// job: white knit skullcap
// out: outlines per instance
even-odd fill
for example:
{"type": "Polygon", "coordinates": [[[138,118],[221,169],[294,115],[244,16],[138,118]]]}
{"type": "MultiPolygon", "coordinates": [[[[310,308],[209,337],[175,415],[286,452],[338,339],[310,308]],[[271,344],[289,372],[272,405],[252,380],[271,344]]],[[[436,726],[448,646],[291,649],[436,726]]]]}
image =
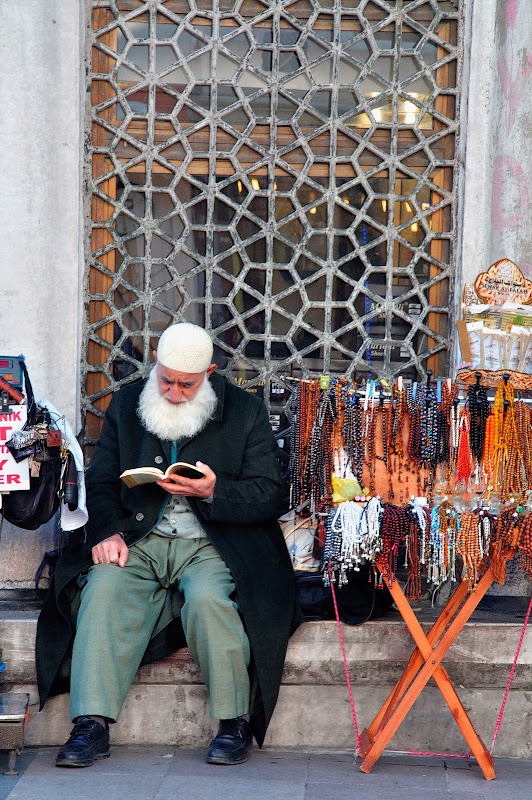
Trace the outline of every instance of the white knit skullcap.
{"type": "Polygon", "coordinates": [[[172,325],[166,329],[160,337],[157,352],[157,361],[164,366],[175,371],[186,373],[200,373],[206,371],[212,362],[213,350],[213,343],[208,333],[202,328],[191,323],[181,323],[172,325]]]}

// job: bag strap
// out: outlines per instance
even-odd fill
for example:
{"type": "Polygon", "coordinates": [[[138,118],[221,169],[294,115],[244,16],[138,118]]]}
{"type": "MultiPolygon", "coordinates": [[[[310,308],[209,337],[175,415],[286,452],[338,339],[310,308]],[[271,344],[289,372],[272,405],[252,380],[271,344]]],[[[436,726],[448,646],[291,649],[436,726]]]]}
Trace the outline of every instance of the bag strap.
{"type": "Polygon", "coordinates": [[[44,600],[46,598],[47,592],[38,586],[44,570],[48,565],[49,575],[51,579],[58,558],[60,554],[59,548],[54,550],[45,552],[42,560],[37,570],[35,577],[35,591],[40,600],[44,600]]]}
{"type": "Polygon", "coordinates": [[[27,401],[27,422],[28,426],[35,425],[37,409],[33,389],[27,368],[25,362],[25,358],[22,354],[17,357],[24,376],[25,389],[27,401]]]}

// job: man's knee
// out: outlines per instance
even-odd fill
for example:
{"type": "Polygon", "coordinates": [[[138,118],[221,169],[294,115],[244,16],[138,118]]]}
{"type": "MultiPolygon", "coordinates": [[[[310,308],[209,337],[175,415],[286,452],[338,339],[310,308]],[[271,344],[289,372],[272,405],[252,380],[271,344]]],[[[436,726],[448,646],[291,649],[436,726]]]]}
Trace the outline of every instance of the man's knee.
{"type": "Polygon", "coordinates": [[[82,591],[82,600],[90,600],[93,598],[97,598],[99,602],[106,600],[112,601],[114,598],[119,597],[122,591],[122,568],[116,564],[104,563],[90,568],[87,577],[87,581],[82,591]]]}
{"type": "Polygon", "coordinates": [[[202,584],[185,593],[185,605],[188,611],[193,613],[211,615],[217,611],[224,611],[234,608],[235,604],[231,598],[234,588],[229,585],[223,588],[210,586],[207,584],[202,584]]]}

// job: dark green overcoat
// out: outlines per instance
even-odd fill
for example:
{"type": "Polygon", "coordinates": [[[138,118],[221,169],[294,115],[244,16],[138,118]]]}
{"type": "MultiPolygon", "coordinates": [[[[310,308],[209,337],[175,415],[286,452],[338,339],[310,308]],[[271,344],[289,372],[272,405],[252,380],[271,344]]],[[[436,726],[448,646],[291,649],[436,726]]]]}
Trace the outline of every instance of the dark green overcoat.
{"type": "MultiPolygon", "coordinates": [[[[277,521],[283,495],[275,439],[272,433],[266,408],[262,401],[214,373],[210,379],[218,398],[215,416],[199,434],[180,443],[178,459],[194,464],[198,460],[209,465],[218,476],[212,504],[190,497],[190,506],[214,545],[229,567],[235,580],[241,611],[251,647],[251,720],[256,739],[261,745],[276,703],[289,636],[304,619],[297,605],[292,565],[277,521]]],[[[71,612],[76,597],[78,576],[92,565],[91,547],[115,532],[122,532],[128,545],[132,545],[148,533],[156,523],[166,495],[155,483],[128,489],[118,477],[124,470],[147,465],[159,466],[163,470],[169,465],[171,443],[162,441],[144,429],[137,415],[138,399],[144,384],[139,381],[115,393],[108,410],[92,464],[87,473],[87,503],[89,514],[85,542],[65,550],[57,565],[51,587],[39,618],[36,648],[37,670],[41,707],[50,695],[68,690],[68,675],[64,672],[75,628],[71,612]]],[[[148,663],[185,645],[182,628],[177,617],[152,640],[142,663],[148,663]]]]}

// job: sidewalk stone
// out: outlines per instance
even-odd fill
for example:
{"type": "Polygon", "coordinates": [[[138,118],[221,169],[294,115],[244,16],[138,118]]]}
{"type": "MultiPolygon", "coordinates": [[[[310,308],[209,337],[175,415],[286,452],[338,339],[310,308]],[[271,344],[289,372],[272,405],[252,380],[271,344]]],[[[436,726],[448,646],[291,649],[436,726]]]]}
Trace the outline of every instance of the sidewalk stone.
{"type": "MultiPolygon", "coordinates": [[[[487,782],[476,763],[443,758],[383,754],[370,774],[360,772],[360,760],[355,760],[351,751],[329,751],[256,749],[247,763],[232,767],[219,767],[205,764],[205,748],[187,748],[126,746],[112,748],[111,757],[85,769],[57,769],[54,764],[56,748],[26,749],[19,758],[20,779],[0,777],[0,800],[94,800],[101,797],[108,800],[269,800],[383,800],[513,800],[531,797],[532,761],[495,759],[496,779],[487,782]]],[[[7,765],[7,754],[4,761],[0,765],[7,765]]]]}

